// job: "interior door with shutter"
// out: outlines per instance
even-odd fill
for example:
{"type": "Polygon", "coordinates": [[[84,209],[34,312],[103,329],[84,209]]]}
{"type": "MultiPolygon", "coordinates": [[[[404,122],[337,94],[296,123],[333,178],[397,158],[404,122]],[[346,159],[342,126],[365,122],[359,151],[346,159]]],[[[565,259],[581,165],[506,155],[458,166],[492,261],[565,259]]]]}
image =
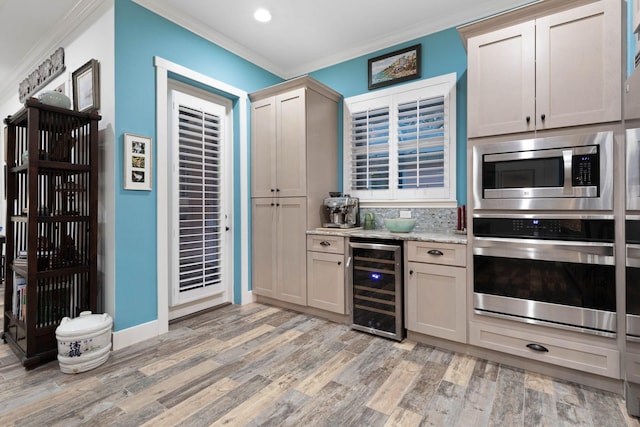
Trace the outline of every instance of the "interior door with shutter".
{"type": "Polygon", "coordinates": [[[230,302],[231,294],[229,283],[231,276],[226,238],[229,219],[225,190],[227,183],[225,161],[227,139],[226,106],[176,91],[172,91],[173,122],[172,127],[172,193],[170,197],[172,208],[172,253],[170,306],[175,306],[217,296],[230,302]]]}

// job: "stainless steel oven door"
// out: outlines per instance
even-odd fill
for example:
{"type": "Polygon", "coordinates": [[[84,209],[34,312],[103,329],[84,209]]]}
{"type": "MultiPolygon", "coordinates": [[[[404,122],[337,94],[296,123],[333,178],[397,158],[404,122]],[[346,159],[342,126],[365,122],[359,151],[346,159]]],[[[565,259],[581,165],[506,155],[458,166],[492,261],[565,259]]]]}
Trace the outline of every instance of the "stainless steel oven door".
{"type": "Polygon", "coordinates": [[[616,326],[614,243],[562,241],[551,240],[475,237],[474,242],[474,306],[476,313],[508,318],[527,322],[607,336],[615,336],[616,326]]]}
{"type": "Polygon", "coordinates": [[[626,331],[627,337],[635,341],[640,341],[640,244],[626,244],[626,331]]]}

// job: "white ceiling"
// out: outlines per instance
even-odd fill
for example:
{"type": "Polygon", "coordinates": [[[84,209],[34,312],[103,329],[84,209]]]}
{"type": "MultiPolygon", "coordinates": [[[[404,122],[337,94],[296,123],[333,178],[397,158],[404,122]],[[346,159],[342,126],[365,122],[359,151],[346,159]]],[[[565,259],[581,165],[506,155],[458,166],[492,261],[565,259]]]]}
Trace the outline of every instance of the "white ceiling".
{"type": "MultiPolygon", "coordinates": [[[[290,78],[410,40],[531,2],[532,0],[360,0],[324,0],[320,2],[308,0],[133,0],[138,4],[159,14],[222,46],[283,78],[290,78]],[[253,19],[253,11],[259,7],[270,9],[273,19],[268,23],[259,23],[253,19]]],[[[102,0],[0,0],[0,99],[4,98],[8,89],[17,94],[17,84],[58,47],[63,39],[102,0]]]]}

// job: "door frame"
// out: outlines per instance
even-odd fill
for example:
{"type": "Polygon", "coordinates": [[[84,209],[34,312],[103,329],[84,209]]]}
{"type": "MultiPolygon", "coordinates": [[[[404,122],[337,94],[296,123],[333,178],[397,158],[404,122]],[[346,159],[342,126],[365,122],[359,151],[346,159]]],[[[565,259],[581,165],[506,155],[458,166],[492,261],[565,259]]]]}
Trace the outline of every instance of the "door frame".
{"type": "MultiPolygon", "coordinates": [[[[156,131],[157,147],[167,147],[169,139],[168,112],[168,90],[169,74],[182,77],[210,88],[215,92],[226,94],[238,104],[239,117],[238,124],[239,133],[235,136],[235,140],[239,140],[239,153],[233,153],[233,158],[239,157],[240,189],[233,184],[233,194],[240,194],[240,223],[232,220],[230,240],[234,243],[234,257],[233,274],[234,282],[240,277],[240,286],[233,286],[231,299],[233,303],[244,304],[252,302],[254,298],[248,288],[249,280],[249,234],[248,179],[249,175],[248,162],[248,93],[235,87],[160,57],[156,56],[153,61],[156,68],[156,131]],[[239,227],[239,234],[233,229],[239,227]]],[[[168,332],[169,316],[169,240],[170,224],[165,208],[168,202],[168,156],[166,150],[157,149],[157,157],[157,270],[157,326],[156,331],[158,335],[168,332]]],[[[235,176],[235,161],[231,161],[231,175],[235,176]]]]}

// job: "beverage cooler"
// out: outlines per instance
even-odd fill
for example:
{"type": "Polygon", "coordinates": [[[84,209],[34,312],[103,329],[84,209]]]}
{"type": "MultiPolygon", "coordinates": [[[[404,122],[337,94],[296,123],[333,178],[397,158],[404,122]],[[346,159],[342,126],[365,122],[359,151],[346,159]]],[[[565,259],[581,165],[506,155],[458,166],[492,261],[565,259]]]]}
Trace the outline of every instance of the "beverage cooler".
{"type": "Polygon", "coordinates": [[[349,265],[351,316],[351,328],[358,330],[400,341],[404,338],[403,311],[403,298],[402,294],[403,282],[403,266],[402,241],[371,239],[351,239],[349,246],[350,261],[349,265]]]}

